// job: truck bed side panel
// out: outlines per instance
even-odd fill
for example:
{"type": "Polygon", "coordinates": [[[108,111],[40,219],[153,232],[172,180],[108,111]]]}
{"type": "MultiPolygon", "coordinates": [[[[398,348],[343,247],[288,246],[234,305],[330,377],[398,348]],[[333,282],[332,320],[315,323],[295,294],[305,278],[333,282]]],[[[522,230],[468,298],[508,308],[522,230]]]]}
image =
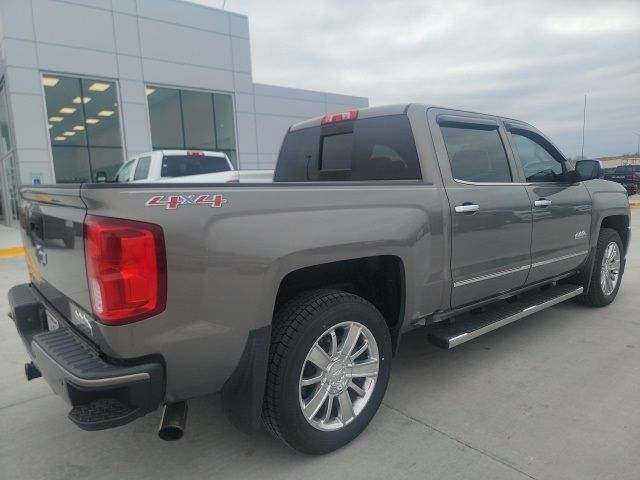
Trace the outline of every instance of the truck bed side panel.
{"type": "Polygon", "coordinates": [[[315,184],[173,186],[159,185],[125,187],[116,185],[84,188],[82,194],[90,214],[137,219],[162,225],[167,249],[168,285],[167,309],[162,314],[130,325],[114,327],[99,325],[97,342],[111,355],[118,358],[159,354],[164,357],[167,367],[168,400],[173,401],[219,390],[237,364],[249,331],[270,324],[279,284],[288,273],[303,267],[337,261],[379,255],[395,255],[403,261],[407,286],[405,320],[439,307],[428,304],[442,296],[442,198],[436,187],[415,183],[399,185],[315,184]],[[204,204],[185,203],[172,210],[165,205],[144,206],[151,197],[178,195],[191,199],[201,195],[223,195],[226,202],[217,208],[204,204]]]}

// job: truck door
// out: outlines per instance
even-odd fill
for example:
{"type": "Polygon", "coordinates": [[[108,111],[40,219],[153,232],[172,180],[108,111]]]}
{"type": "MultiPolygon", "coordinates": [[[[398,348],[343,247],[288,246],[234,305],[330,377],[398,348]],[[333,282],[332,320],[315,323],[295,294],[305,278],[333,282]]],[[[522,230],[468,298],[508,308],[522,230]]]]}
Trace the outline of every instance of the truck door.
{"type": "Polygon", "coordinates": [[[570,183],[569,174],[571,168],[562,155],[546,138],[526,125],[507,124],[509,138],[517,160],[527,184],[526,188],[532,204],[533,218],[533,229],[531,246],[532,268],[526,283],[532,283],[563,274],[579,267],[588,255],[591,224],[592,204],[589,193],[582,182],[570,183]]]}
{"type": "Polygon", "coordinates": [[[451,307],[458,307],[520,287],[524,284],[530,269],[530,249],[532,226],[531,204],[525,187],[519,180],[514,160],[507,146],[506,133],[501,123],[495,117],[459,114],[454,115],[430,113],[430,125],[451,213],[451,268],[452,282],[451,307]]]}

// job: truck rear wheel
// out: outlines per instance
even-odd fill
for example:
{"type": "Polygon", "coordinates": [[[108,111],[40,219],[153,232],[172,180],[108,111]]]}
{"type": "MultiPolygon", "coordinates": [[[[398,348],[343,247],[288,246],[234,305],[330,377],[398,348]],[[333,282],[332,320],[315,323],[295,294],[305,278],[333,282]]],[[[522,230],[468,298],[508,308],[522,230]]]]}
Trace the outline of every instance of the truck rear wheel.
{"type": "Polygon", "coordinates": [[[359,296],[336,290],[314,290],[300,295],[290,301],[276,314],[270,352],[270,361],[263,410],[263,421],[270,432],[289,446],[305,453],[316,454],[328,453],[350,442],[364,430],[378,409],[386,389],[390,372],[391,340],[388,328],[380,312],[370,303],[359,296]]]}
{"type": "Polygon", "coordinates": [[[618,292],[622,278],[625,263],[622,242],[619,235],[615,230],[607,228],[602,228],[599,234],[596,250],[595,263],[590,280],[588,293],[582,297],[583,303],[596,307],[600,307],[605,306],[613,302],[618,292]]]}

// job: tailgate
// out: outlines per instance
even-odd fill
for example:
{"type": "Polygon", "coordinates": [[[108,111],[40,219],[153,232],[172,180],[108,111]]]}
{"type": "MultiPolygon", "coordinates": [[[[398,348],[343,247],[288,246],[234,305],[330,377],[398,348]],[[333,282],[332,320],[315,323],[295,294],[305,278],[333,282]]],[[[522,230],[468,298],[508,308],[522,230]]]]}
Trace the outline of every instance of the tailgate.
{"type": "Polygon", "coordinates": [[[30,187],[21,189],[21,232],[26,254],[27,265],[31,281],[36,289],[59,313],[80,327],[86,322],[85,312],[91,312],[85,262],[83,235],[83,224],[86,213],[86,207],[80,196],[80,185],[67,185],[59,187],[30,187]],[[78,322],[73,321],[77,317],[78,322]]]}

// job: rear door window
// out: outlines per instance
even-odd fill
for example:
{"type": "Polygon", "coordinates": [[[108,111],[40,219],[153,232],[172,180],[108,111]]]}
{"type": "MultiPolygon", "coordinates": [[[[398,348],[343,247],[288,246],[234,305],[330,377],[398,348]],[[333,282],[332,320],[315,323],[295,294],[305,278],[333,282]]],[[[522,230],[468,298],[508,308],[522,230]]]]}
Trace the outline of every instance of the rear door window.
{"type": "Polygon", "coordinates": [[[134,180],[143,180],[147,178],[149,173],[149,169],[151,160],[151,157],[147,156],[148,157],[143,157],[139,158],[134,174],[134,180]]]}
{"type": "Polygon", "coordinates": [[[165,155],[162,160],[161,177],[178,177],[228,171],[231,170],[225,157],[198,155],[165,155]]]}
{"type": "Polygon", "coordinates": [[[497,128],[462,124],[451,124],[447,126],[440,126],[449,159],[452,173],[454,179],[476,183],[505,183],[512,182],[512,176],[506,151],[497,128]]]}
{"type": "Polygon", "coordinates": [[[388,115],[307,128],[288,133],[282,145],[274,176],[275,182],[328,181],[409,180],[421,180],[419,161],[409,121],[405,115],[388,115]]]}

